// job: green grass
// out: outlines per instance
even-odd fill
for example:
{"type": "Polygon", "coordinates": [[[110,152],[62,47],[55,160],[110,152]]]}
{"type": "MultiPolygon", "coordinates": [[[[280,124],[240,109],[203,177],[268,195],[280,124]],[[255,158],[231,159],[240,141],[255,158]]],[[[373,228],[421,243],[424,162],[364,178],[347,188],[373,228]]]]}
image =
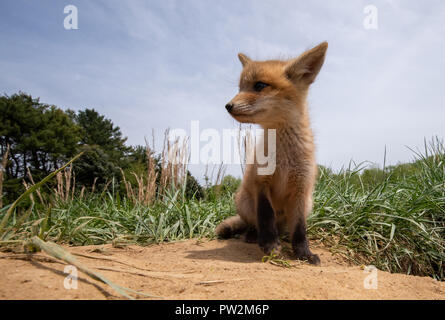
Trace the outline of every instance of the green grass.
{"type": "Polygon", "coordinates": [[[443,280],[445,268],[445,157],[443,145],[436,141],[427,148],[424,154],[416,153],[416,161],[402,170],[400,166],[376,173],[380,178],[373,184],[367,184],[362,180],[364,169],[357,168],[344,171],[336,176],[325,170],[321,170],[321,176],[316,188],[314,212],[309,219],[309,233],[314,238],[320,239],[331,246],[336,251],[357,263],[373,264],[380,269],[417,275],[427,275],[443,280]]]}
{"type": "MultiPolygon", "coordinates": [[[[38,225],[43,228],[40,232],[44,240],[49,240],[77,245],[101,244],[115,241],[132,242],[142,244],[206,237],[210,238],[214,236],[213,230],[219,222],[234,212],[233,202],[223,197],[216,201],[200,201],[193,199],[179,199],[180,191],[166,195],[164,201],[159,201],[150,207],[130,203],[124,198],[107,193],[103,197],[93,196],[82,200],[76,199],[68,203],[61,203],[51,210],[47,219],[35,208],[27,221],[14,234],[8,235],[7,240],[20,238],[25,234],[32,234],[34,228],[38,225]]],[[[14,217],[10,224],[16,224],[18,219],[14,217]]]]}
{"type": "MultiPolygon", "coordinates": [[[[414,153],[416,159],[412,163],[381,169],[360,167],[343,170],[339,173],[333,173],[330,169],[321,168],[314,196],[314,210],[308,221],[308,231],[311,238],[321,241],[330,247],[332,251],[360,264],[372,264],[382,270],[434,277],[441,280],[445,280],[445,154],[443,145],[436,140],[421,153],[414,153]]],[[[76,198],[66,203],[55,201],[50,209],[36,205],[19,214],[9,206],[0,210],[0,216],[4,218],[7,211],[11,213],[4,230],[0,244],[10,244],[36,235],[45,240],[80,245],[111,243],[133,243],[144,244],[193,238],[214,238],[214,227],[228,216],[234,214],[232,194],[224,192],[218,196],[209,196],[203,200],[189,199],[180,190],[169,192],[160,200],[148,207],[131,203],[121,194],[111,192],[90,195],[82,199],[76,198]]]]}

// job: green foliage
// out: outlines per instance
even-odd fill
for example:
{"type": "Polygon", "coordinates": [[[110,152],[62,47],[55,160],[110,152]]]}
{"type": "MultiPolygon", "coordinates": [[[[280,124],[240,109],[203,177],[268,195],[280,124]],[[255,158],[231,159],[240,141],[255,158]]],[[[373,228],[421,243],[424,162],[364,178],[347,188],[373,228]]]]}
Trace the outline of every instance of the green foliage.
{"type": "Polygon", "coordinates": [[[6,198],[10,200],[18,196],[17,191],[23,192],[20,179],[26,175],[28,166],[37,181],[57,168],[76,153],[79,140],[79,129],[62,109],[40,103],[38,99],[34,99],[29,95],[21,92],[10,96],[5,95],[0,97],[0,149],[2,156],[10,144],[10,154],[8,163],[6,167],[6,180],[5,184],[6,198]]]}
{"type": "Polygon", "coordinates": [[[195,179],[189,171],[187,171],[186,189],[185,194],[188,199],[196,198],[197,199],[202,199],[204,196],[204,190],[197,180],[195,179]]]}
{"type": "MultiPolygon", "coordinates": [[[[139,145],[135,146],[133,146],[129,147],[128,153],[127,155],[128,161],[130,164],[135,163],[147,164],[148,159],[147,154],[146,147],[139,145]]],[[[157,164],[159,162],[159,158],[155,158],[157,164]]]]}
{"type": "MultiPolygon", "coordinates": [[[[147,163],[147,157],[145,147],[141,146],[130,147],[130,151],[127,156],[128,166],[123,170],[127,181],[129,181],[133,185],[137,184],[134,174],[140,177],[146,175],[148,170],[147,163]]],[[[157,170],[158,174],[159,176],[159,172],[157,170]]]]}
{"type": "Polygon", "coordinates": [[[236,192],[241,183],[241,179],[240,178],[236,178],[231,175],[226,175],[222,180],[221,184],[221,188],[222,192],[232,194],[236,192]]]}
{"type": "Polygon", "coordinates": [[[238,188],[241,183],[241,178],[236,178],[230,175],[226,175],[222,180],[220,184],[214,185],[209,186],[209,180],[206,181],[207,188],[205,190],[205,198],[209,201],[216,201],[220,198],[223,198],[227,196],[232,197],[238,188]]]}
{"type": "Polygon", "coordinates": [[[114,178],[119,180],[120,176],[119,167],[111,161],[108,154],[99,147],[95,145],[92,146],[88,145],[84,145],[79,149],[85,153],[82,158],[73,165],[74,173],[75,171],[76,182],[84,186],[91,187],[93,186],[95,179],[96,181],[96,186],[100,186],[110,181],[114,178]]]}
{"type": "Polygon", "coordinates": [[[88,186],[92,186],[94,179],[97,179],[97,183],[102,184],[110,180],[114,177],[118,179],[120,178],[119,168],[125,168],[129,165],[126,155],[131,149],[125,145],[126,138],[122,134],[119,127],[114,125],[112,121],[99,114],[95,109],[86,109],[76,112],[69,110],[67,112],[73,121],[81,128],[80,141],[83,146],[81,150],[86,150],[85,156],[76,163],[74,170],[76,177],[76,181],[81,185],[88,186]]]}
{"type": "Polygon", "coordinates": [[[127,138],[123,136],[119,127],[114,125],[110,119],[106,119],[105,116],[101,115],[94,109],[86,109],[77,112],[77,114],[70,111],[71,116],[75,122],[81,129],[81,144],[86,145],[99,147],[108,155],[109,159],[117,165],[121,166],[126,153],[130,149],[124,144],[127,138]]]}
{"type": "Polygon", "coordinates": [[[2,218],[0,222],[0,239],[4,239],[5,236],[2,233],[4,228],[7,224],[9,218],[14,211],[17,206],[26,198],[37,190],[42,186],[53,178],[56,174],[64,169],[69,165],[80,157],[83,153],[80,153],[68,162],[47,176],[36,184],[32,186],[19,196],[12,204],[8,209],[2,218]]]}

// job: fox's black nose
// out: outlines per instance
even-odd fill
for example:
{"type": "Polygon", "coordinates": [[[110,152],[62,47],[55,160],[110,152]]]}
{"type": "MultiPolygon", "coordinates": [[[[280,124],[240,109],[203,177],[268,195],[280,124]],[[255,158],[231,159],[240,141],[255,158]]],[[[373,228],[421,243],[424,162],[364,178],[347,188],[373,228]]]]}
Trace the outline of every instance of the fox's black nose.
{"type": "Polygon", "coordinates": [[[225,107],[228,112],[231,112],[233,108],[233,104],[231,103],[227,103],[225,107]]]}

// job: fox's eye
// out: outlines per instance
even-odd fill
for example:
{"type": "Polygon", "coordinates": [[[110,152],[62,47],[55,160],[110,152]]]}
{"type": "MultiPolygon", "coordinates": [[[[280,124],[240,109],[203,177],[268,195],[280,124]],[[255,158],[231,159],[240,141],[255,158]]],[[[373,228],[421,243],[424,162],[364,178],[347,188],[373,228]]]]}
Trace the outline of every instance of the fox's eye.
{"type": "Polygon", "coordinates": [[[261,82],[256,82],[254,85],[254,90],[258,92],[262,91],[265,87],[269,86],[268,84],[261,82]]]}

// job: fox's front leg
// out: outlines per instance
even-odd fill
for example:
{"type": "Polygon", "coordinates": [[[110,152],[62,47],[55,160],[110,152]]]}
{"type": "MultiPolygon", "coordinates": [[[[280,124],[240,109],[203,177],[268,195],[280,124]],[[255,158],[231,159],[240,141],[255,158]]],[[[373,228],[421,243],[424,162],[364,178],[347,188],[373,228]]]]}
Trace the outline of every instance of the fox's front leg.
{"type": "Polygon", "coordinates": [[[318,256],[310,251],[308,242],[306,234],[306,216],[311,209],[312,198],[302,197],[297,199],[295,205],[288,209],[289,221],[290,222],[289,227],[291,234],[292,247],[295,255],[297,259],[306,260],[310,263],[316,265],[320,265],[320,260],[318,256]]]}
{"type": "Polygon", "coordinates": [[[268,199],[264,193],[260,192],[258,196],[257,203],[257,212],[258,234],[258,243],[263,252],[268,255],[274,250],[279,251],[280,249],[280,244],[278,234],[278,232],[275,221],[275,214],[273,209],[268,199]]]}

